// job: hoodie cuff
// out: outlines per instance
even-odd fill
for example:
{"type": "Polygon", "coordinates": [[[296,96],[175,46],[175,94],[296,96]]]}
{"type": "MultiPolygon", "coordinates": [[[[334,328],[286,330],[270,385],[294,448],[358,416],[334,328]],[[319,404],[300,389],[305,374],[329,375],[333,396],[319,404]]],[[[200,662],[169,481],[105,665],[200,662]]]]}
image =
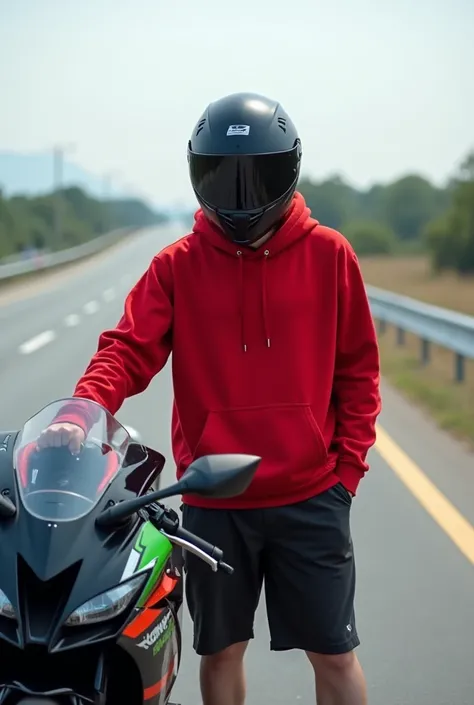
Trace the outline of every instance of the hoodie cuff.
{"type": "Polygon", "coordinates": [[[360,482],[366,473],[350,463],[341,462],[336,466],[335,472],[343,486],[354,496],[355,496],[360,482]]]}
{"type": "Polygon", "coordinates": [[[52,424],[64,423],[76,425],[82,429],[85,435],[89,434],[88,433],[88,424],[85,419],[83,415],[72,413],[66,413],[56,416],[51,423],[52,424]]]}

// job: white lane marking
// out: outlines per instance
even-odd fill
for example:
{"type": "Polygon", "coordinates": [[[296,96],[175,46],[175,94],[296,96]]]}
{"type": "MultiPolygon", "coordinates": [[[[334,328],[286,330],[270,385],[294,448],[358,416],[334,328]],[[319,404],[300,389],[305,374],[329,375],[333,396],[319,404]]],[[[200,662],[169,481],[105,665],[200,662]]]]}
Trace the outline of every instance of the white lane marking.
{"type": "Polygon", "coordinates": [[[103,293],[103,297],[104,301],[108,302],[112,301],[115,297],[115,292],[114,288],[106,289],[103,293]]]}
{"type": "Polygon", "coordinates": [[[99,304],[95,301],[93,300],[84,305],[83,309],[84,311],[87,315],[91,315],[95,313],[99,310],[99,304]]]}
{"type": "Polygon", "coordinates": [[[22,344],[19,348],[20,353],[25,355],[33,353],[53,341],[56,337],[55,331],[49,330],[41,333],[22,344]]]}
{"type": "Polygon", "coordinates": [[[80,316],[77,314],[70,314],[65,318],[64,322],[67,327],[73,327],[77,326],[80,322],[80,316]]]}

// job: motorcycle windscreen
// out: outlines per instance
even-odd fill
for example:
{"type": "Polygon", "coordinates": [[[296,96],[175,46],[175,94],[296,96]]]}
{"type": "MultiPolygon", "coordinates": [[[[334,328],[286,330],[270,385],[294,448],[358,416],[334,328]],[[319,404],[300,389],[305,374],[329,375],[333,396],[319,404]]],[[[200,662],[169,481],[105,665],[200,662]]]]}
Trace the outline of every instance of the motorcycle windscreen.
{"type": "Polygon", "coordinates": [[[64,399],[50,404],[26,422],[18,435],[14,451],[14,464],[21,500],[26,510],[37,518],[52,522],[74,521],[92,511],[121,468],[131,439],[123,426],[105,409],[94,402],[81,399],[64,399]],[[72,423],[81,427],[85,434],[84,442],[78,452],[67,445],[65,435],[51,434],[47,429],[54,423],[72,423]]]}

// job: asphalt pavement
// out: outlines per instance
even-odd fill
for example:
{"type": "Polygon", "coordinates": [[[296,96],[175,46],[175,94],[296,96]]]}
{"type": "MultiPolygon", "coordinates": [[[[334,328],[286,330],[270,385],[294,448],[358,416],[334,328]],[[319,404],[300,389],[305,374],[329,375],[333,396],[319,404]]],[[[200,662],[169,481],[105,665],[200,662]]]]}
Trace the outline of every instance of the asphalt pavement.
{"type": "MultiPolygon", "coordinates": [[[[398,476],[390,459],[373,449],[370,456],[371,468],[353,505],[353,531],[358,571],[357,622],[362,644],[358,651],[368,680],[370,705],[472,705],[474,701],[474,572],[472,563],[440,524],[441,507],[434,507],[431,515],[398,476]]],[[[47,289],[41,288],[29,298],[14,302],[0,295],[0,429],[13,430],[52,399],[68,396],[95,350],[100,330],[113,326],[121,315],[125,294],[146,269],[155,252],[184,233],[175,230],[156,229],[147,231],[76,271],[47,289]]],[[[438,430],[427,417],[412,407],[390,387],[384,385],[384,410],[380,418],[383,429],[463,515],[471,526],[474,522],[474,455],[438,430]]],[[[248,705],[285,705],[314,703],[314,686],[311,672],[302,653],[271,653],[263,603],[257,615],[256,636],[246,658],[248,678],[248,705]]],[[[140,430],[144,441],[162,452],[169,459],[162,480],[171,482],[174,472],[170,446],[171,382],[169,367],[160,374],[145,393],[126,402],[118,418],[140,430]]],[[[185,654],[173,699],[185,705],[198,704],[198,661],[191,649],[191,625],[186,615],[184,627],[185,654]]]]}

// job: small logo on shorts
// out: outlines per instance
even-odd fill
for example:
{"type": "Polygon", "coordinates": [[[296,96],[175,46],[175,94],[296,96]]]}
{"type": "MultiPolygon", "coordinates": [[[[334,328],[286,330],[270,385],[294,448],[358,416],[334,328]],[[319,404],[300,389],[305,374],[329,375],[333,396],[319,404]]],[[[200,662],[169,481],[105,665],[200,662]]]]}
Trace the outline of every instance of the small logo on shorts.
{"type": "Polygon", "coordinates": [[[352,626],[353,625],[350,624],[346,625],[346,627],[347,631],[352,632],[352,626]]]}

